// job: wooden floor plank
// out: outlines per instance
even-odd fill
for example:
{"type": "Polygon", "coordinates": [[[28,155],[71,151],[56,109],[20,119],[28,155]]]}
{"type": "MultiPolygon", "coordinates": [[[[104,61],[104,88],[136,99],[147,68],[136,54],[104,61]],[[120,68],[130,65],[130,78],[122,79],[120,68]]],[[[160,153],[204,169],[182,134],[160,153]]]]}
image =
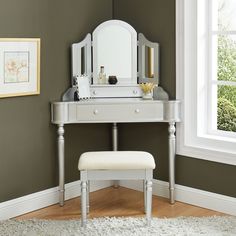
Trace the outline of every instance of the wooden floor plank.
{"type": "MultiPolygon", "coordinates": [[[[90,194],[90,211],[89,218],[108,216],[117,216],[115,217],[124,216],[133,216],[137,217],[140,216],[144,216],[143,207],[143,193],[122,187],[116,188],[111,187],[94,192],[90,194]]],[[[183,203],[177,202],[173,205],[170,204],[168,199],[163,198],[155,196],[153,196],[153,216],[160,217],[164,217],[193,216],[201,216],[224,215],[223,213],[217,212],[183,203]]],[[[49,219],[55,219],[59,220],[66,219],[76,219],[80,218],[80,198],[76,198],[67,201],[63,207],[61,207],[57,204],[40,210],[17,217],[17,219],[28,219],[32,218],[49,219]]]]}

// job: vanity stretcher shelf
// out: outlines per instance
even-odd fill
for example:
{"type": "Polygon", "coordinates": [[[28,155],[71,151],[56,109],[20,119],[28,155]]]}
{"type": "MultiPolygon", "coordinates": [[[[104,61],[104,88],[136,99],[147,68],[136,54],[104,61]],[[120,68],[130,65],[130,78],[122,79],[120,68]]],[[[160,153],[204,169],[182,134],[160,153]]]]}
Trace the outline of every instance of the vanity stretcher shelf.
{"type": "Polygon", "coordinates": [[[153,100],[143,100],[139,98],[112,98],[108,99],[93,99],[74,102],[51,102],[51,111],[52,123],[58,125],[58,149],[59,171],[59,201],[61,206],[64,205],[64,157],[65,159],[64,150],[64,124],[89,123],[114,123],[113,130],[113,150],[117,150],[117,130],[116,123],[158,122],[169,122],[169,174],[170,196],[170,202],[174,203],[175,199],[174,196],[175,174],[175,123],[180,121],[180,101],[174,100],[165,101],[153,100]]]}

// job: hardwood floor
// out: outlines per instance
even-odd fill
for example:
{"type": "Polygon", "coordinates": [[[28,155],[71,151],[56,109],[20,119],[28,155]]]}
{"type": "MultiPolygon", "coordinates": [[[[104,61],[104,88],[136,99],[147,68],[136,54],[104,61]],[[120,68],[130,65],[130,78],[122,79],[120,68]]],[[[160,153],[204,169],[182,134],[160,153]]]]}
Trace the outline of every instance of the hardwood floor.
{"type": "MultiPolygon", "coordinates": [[[[89,218],[107,216],[136,216],[143,216],[143,194],[140,192],[132,190],[122,187],[116,188],[110,187],[105,189],[94,192],[90,194],[90,211],[89,218]]],[[[153,196],[153,216],[160,217],[167,217],[190,216],[202,216],[223,215],[225,214],[201,208],[186,204],[185,203],[177,202],[173,205],[169,204],[169,200],[164,198],[153,196]]],[[[61,207],[57,204],[22,216],[16,218],[19,219],[39,218],[42,219],[73,219],[80,218],[80,198],[76,198],[71,200],[66,201],[65,207],[61,207]]]]}

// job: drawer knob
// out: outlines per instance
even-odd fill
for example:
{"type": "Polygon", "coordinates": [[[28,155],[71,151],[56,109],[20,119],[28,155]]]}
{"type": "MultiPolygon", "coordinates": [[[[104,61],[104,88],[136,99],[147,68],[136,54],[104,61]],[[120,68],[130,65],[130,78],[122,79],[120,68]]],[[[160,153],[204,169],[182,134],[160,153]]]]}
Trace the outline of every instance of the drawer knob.
{"type": "Polygon", "coordinates": [[[98,110],[96,109],[93,111],[94,115],[98,114],[98,110]]]}
{"type": "Polygon", "coordinates": [[[93,94],[96,95],[97,93],[96,89],[95,91],[94,89],[93,94]]]}
{"type": "Polygon", "coordinates": [[[133,90],[133,94],[137,94],[137,90],[133,90]]]}
{"type": "Polygon", "coordinates": [[[139,113],[141,111],[138,109],[139,108],[135,109],[135,113],[139,113]]]}

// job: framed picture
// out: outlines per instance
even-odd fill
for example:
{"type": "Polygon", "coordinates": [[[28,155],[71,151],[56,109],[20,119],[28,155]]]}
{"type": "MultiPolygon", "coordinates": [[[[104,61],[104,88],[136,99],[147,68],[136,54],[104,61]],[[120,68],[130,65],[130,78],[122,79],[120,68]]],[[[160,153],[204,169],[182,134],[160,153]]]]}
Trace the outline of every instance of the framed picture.
{"type": "Polygon", "coordinates": [[[0,38],[0,97],[9,97],[16,96],[33,95],[40,94],[40,38],[0,38]]]}

